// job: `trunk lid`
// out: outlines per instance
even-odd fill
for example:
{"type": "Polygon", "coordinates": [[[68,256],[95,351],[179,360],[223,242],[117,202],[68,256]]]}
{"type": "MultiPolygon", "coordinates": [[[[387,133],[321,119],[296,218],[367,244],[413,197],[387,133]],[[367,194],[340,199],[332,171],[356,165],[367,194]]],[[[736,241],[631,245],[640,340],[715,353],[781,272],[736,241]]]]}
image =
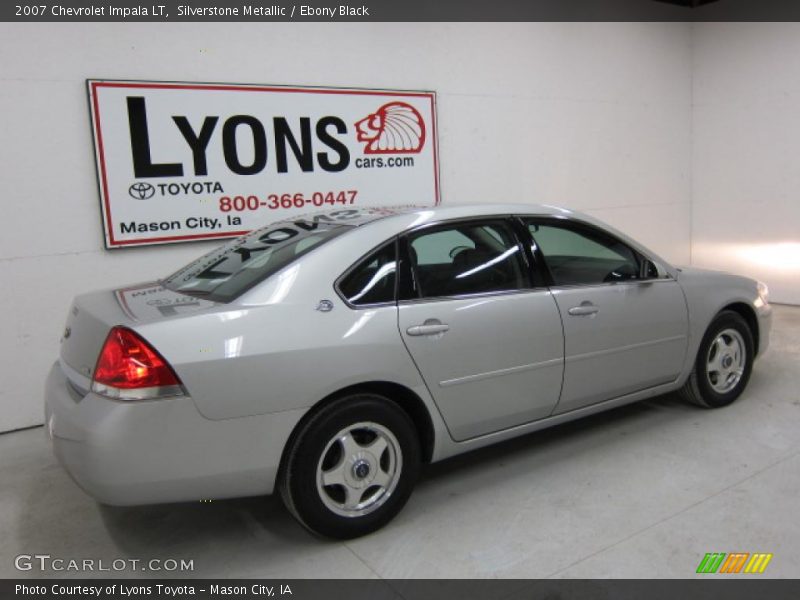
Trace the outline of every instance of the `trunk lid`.
{"type": "Polygon", "coordinates": [[[61,361],[70,369],[65,369],[71,380],[82,389],[86,389],[93,375],[96,362],[110,329],[115,326],[125,326],[134,329],[137,324],[171,319],[215,306],[216,303],[169,291],[156,282],[113,290],[99,291],[76,296],[68,314],[65,329],[62,336],[60,353],[61,361]]]}

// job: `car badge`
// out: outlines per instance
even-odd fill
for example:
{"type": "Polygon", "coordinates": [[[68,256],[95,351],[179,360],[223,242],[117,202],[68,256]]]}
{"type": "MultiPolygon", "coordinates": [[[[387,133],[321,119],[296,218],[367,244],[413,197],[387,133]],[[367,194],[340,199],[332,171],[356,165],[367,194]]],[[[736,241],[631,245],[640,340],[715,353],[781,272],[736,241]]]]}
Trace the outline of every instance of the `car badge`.
{"type": "Polygon", "coordinates": [[[322,299],[324,300],[320,300],[316,308],[317,311],[324,312],[330,312],[334,306],[332,301],[327,299],[322,299]]]}

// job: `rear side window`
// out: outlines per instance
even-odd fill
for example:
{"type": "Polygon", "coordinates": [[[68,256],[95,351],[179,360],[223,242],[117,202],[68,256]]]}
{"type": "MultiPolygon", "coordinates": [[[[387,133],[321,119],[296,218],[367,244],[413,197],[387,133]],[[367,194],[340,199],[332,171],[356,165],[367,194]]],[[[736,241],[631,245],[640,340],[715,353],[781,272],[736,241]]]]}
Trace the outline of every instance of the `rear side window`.
{"type": "Polygon", "coordinates": [[[530,287],[521,249],[510,227],[503,221],[458,223],[431,231],[423,231],[410,238],[409,251],[419,296],[423,298],[457,296],[471,294],[515,290],[530,287]]]}
{"type": "Polygon", "coordinates": [[[394,302],[397,277],[396,243],[394,241],[372,253],[355,266],[338,284],[339,291],[347,300],[351,304],[357,306],[390,302],[394,302]]]}
{"type": "Polygon", "coordinates": [[[276,223],[232,241],[194,261],[161,282],[166,288],[177,292],[218,302],[229,302],[290,264],[301,256],[349,230],[350,226],[303,220],[276,223]]]}

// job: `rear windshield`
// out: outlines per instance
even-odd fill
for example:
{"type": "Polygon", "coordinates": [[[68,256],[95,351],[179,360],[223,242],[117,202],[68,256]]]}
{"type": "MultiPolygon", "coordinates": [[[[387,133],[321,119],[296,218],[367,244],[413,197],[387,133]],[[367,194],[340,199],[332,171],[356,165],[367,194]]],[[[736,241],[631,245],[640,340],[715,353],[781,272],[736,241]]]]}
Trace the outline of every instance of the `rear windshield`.
{"type": "Polygon", "coordinates": [[[185,266],[160,283],[173,291],[218,302],[229,302],[313,249],[349,230],[352,226],[315,221],[298,220],[275,223],[236,239],[216,249],[185,266]]]}

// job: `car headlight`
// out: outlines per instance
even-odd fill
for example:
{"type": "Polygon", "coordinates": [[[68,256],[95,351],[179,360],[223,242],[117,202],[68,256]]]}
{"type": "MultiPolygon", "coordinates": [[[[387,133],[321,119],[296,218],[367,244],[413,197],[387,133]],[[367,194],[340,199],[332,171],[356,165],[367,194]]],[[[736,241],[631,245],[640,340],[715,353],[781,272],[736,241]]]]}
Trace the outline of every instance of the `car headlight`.
{"type": "Polygon", "coordinates": [[[757,306],[767,306],[769,299],[769,293],[768,286],[762,282],[757,282],[757,288],[758,298],[756,301],[757,306]]]}

